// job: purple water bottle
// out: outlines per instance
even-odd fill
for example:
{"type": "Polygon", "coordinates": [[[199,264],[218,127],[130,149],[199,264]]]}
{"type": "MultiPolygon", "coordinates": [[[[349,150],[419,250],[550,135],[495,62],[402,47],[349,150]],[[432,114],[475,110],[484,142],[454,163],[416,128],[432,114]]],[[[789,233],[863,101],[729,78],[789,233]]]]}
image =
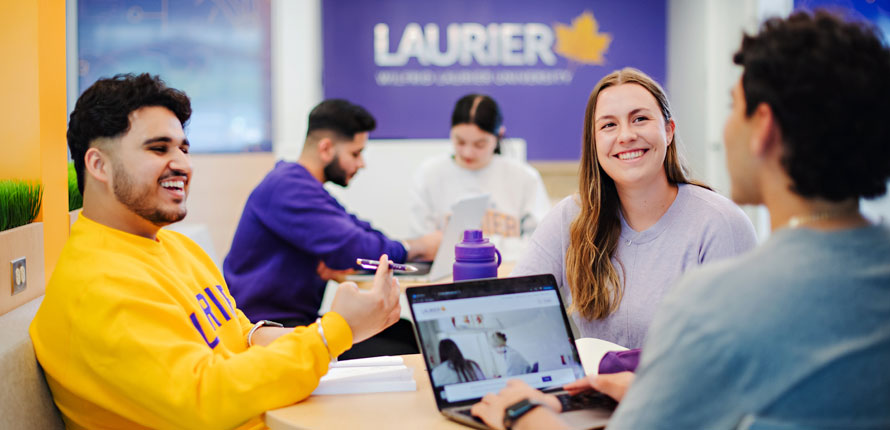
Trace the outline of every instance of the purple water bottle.
{"type": "Polygon", "coordinates": [[[455,245],[455,261],[453,265],[453,281],[486,278],[496,278],[498,268],[501,263],[501,255],[494,245],[488,239],[483,237],[481,230],[464,230],[463,241],[455,245]]]}

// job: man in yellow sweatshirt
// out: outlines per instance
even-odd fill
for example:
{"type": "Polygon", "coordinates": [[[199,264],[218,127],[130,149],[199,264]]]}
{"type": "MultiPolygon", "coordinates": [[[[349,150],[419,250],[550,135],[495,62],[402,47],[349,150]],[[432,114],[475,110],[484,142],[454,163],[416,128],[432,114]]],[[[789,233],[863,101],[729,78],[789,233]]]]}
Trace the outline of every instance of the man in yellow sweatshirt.
{"type": "Polygon", "coordinates": [[[371,290],[361,291],[353,284],[340,284],[330,312],[309,326],[292,328],[274,327],[272,322],[250,322],[237,307],[218,268],[199,246],[182,235],[160,228],[184,218],[192,169],[183,127],[191,115],[190,101],[183,92],[167,87],[156,75],[120,75],[98,81],[83,93],[70,117],[68,140],[85,206],[74,226],[46,290],[46,296],[30,328],[36,354],[68,428],[261,428],[263,411],[291,404],[309,396],[328,369],[329,362],[354,344],[375,334],[399,319],[398,284],[393,279],[384,255],[371,290]]]}

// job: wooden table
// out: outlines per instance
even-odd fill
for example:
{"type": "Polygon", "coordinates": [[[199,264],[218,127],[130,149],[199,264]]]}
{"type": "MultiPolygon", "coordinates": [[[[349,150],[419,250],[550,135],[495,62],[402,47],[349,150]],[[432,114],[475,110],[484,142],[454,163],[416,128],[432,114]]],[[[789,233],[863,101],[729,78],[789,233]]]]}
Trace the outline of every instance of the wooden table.
{"type": "MultiPolygon", "coordinates": [[[[439,413],[434,400],[424,361],[421,354],[403,355],[406,366],[413,368],[418,390],[411,392],[405,392],[312,396],[301,402],[291,406],[265,412],[265,424],[272,430],[291,429],[329,429],[333,428],[354,429],[465,429],[469,428],[446,419],[439,413]]],[[[406,282],[401,284],[402,317],[411,321],[411,315],[404,292],[405,287],[424,284],[413,282],[406,282]]],[[[507,261],[500,266],[498,272],[499,277],[508,277],[517,262],[507,261]]],[[[435,282],[440,283],[451,282],[451,277],[435,282]]],[[[360,287],[370,287],[370,283],[360,283],[360,287]]]]}
{"type": "Polygon", "coordinates": [[[402,392],[311,396],[305,400],[294,405],[266,412],[265,417],[266,425],[272,430],[295,429],[431,429],[467,429],[467,427],[448,420],[438,412],[434,399],[422,356],[417,354],[403,356],[407,366],[413,368],[418,390],[411,392],[402,392]]]}

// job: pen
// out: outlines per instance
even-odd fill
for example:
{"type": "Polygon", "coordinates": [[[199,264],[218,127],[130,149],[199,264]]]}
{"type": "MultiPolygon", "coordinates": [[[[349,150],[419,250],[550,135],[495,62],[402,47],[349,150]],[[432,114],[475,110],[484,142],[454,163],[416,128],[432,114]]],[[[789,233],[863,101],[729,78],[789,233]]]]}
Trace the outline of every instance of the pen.
{"type": "MultiPolygon", "coordinates": [[[[372,270],[376,270],[380,264],[379,261],[366,259],[357,259],[357,264],[365,269],[372,270]]],[[[393,270],[397,271],[408,272],[414,272],[419,270],[413,266],[394,263],[390,261],[390,266],[393,270]]]]}

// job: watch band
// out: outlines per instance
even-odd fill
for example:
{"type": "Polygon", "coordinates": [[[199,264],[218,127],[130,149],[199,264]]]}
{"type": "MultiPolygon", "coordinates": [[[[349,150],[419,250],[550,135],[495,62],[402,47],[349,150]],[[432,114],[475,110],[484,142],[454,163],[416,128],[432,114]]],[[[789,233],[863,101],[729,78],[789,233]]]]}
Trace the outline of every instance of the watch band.
{"type": "Polygon", "coordinates": [[[507,407],[504,413],[503,424],[505,429],[510,430],[517,420],[542,404],[537,401],[525,398],[507,407]]]}
{"type": "Polygon", "coordinates": [[[259,328],[263,326],[268,326],[283,327],[283,324],[274,321],[266,320],[260,320],[252,327],[248,333],[247,339],[247,343],[248,347],[252,347],[252,337],[259,328]]]}

